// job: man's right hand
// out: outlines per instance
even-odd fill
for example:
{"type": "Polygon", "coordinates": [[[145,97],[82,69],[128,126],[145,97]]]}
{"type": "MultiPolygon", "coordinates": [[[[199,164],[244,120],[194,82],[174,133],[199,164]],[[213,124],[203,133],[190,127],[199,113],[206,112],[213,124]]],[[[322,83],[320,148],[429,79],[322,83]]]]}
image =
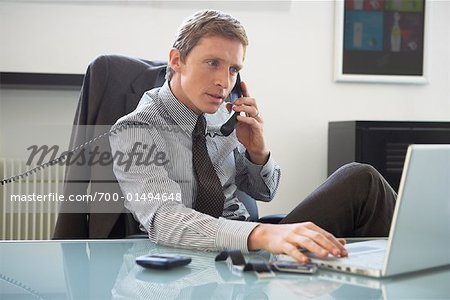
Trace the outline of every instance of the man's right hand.
{"type": "Polygon", "coordinates": [[[337,257],[346,257],[348,254],[344,247],[345,243],[345,239],[337,239],[330,233],[324,230],[311,222],[303,222],[305,223],[285,224],[259,224],[250,234],[248,240],[248,250],[258,250],[262,249],[275,254],[286,254],[299,261],[305,263],[309,261],[308,257],[302,253],[299,249],[305,249],[319,256],[324,257],[331,255],[337,257]]]}

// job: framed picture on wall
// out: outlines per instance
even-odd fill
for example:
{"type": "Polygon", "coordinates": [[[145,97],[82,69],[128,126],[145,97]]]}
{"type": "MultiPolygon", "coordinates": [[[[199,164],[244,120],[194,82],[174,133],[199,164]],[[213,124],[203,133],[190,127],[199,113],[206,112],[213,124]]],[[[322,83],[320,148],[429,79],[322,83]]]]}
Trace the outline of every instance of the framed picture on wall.
{"type": "Polygon", "coordinates": [[[335,81],[409,83],[423,84],[428,82],[427,75],[426,53],[428,36],[426,22],[429,19],[426,14],[426,0],[337,0],[335,4],[336,13],[335,20],[335,77],[335,81]]]}

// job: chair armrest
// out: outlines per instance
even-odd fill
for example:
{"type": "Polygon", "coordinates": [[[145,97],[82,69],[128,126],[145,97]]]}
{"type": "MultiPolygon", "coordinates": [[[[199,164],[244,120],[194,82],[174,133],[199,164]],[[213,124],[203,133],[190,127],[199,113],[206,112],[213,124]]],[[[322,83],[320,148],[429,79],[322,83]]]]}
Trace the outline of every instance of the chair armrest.
{"type": "Polygon", "coordinates": [[[274,214],[270,215],[264,216],[258,219],[258,222],[263,223],[277,224],[283,219],[286,217],[286,214],[274,214]]]}

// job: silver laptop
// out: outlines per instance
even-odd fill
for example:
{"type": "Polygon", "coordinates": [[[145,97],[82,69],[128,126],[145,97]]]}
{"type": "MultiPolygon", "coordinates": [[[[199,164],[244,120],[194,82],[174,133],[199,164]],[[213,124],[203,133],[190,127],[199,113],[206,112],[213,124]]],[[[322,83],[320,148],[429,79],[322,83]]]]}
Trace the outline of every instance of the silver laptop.
{"type": "MultiPolygon", "coordinates": [[[[441,266],[450,265],[450,145],[410,145],[406,157],[390,232],[388,239],[379,239],[353,243],[349,243],[346,247],[349,253],[348,258],[320,258],[311,256],[311,260],[323,268],[374,277],[383,277],[406,273],[441,266]]],[[[277,259],[286,259],[284,256],[277,259]]]]}

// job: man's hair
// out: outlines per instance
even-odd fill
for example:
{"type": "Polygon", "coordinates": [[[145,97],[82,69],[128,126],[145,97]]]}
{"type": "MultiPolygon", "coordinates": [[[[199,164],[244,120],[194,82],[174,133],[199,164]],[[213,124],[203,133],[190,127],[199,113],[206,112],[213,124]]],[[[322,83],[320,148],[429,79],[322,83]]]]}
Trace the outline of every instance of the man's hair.
{"type": "MultiPolygon", "coordinates": [[[[204,10],[196,13],[183,22],[178,31],[173,47],[179,50],[181,60],[183,63],[188,55],[199,42],[201,38],[211,36],[219,36],[240,41],[245,48],[248,44],[248,39],[244,28],[239,21],[230,15],[217,10],[204,10]]],[[[174,72],[168,63],[166,75],[166,79],[169,80],[172,78],[174,72]]]]}

